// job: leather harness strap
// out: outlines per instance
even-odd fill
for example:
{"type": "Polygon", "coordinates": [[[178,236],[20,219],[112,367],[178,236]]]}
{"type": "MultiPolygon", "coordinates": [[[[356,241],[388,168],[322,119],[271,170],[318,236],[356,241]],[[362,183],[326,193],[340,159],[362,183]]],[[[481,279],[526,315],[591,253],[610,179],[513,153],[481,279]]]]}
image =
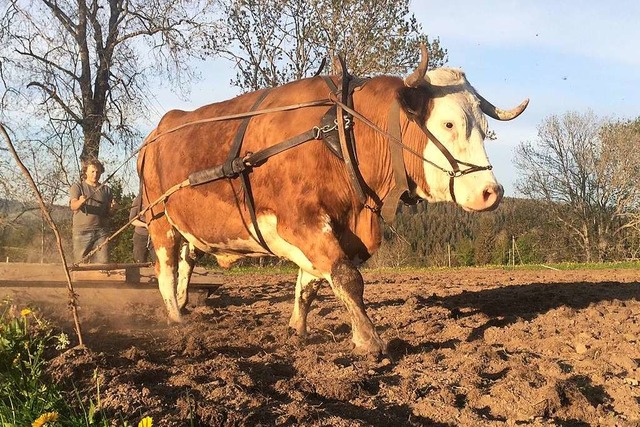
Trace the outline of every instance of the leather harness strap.
{"type": "MultiPolygon", "coordinates": [[[[294,137],[255,153],[248,153],[244,157],[240,157],[240,152],[248,124],[252,116],[246,116],[242,121],[235,136],[232,146],[225,162],[221,165],[195,172],[189,175],[188,182],[190,186],[196,186],[224,178],[233,178],[240,177],[245,196],[245,200],[255,232],[258,243],[268,252],[272,253],[261,232],[258,223],[252,190],[248,174],[254,166],[257,166],[272,156],[308,141],[321,138],[322,130],[316,127],[294,137]]],[[[271,90],[265,90],[252,106],[251,111],[256,110],[271,90]]]]}
{"type": "MultiPolygon", "coordinates": [[[[245,203],[248,209],[257,239],[258,243],[268,252],[272,253],[263,236],[258,225],[256,212],[255,211],[254,200],[248,175],[244,168],[239,174],[245,197],[245,203]]],[[[245,117],[241,123],[237,131],[233,144],[226,161],[224,165],[229,165],[238,164],[241,146],[251,117],[245,117]]],[[[272,89],[266,88],[255,102],[250,111],[257,109],[272,89]]]]}
{"type": "MultiPolygon", "coordinates": [[[[357,167],[357,159],[352,136],[351,126],[348,133],[345,124],[343,108],[337,104],[336,115],[336,121],[343,160],[345,164],[347,174],[351,183],[351,186],[359,202],[364,205],[366,203],[367,197],[363,189],[362,182],[364,182],[357,167]]],[[[349,104],[350,93],[349,86],[349,75],[345,72],[343,72],[341,88],[338,88],[330,77],[326,76],[322,76],[325,82],[336,96],[340,94],[342,99],[342,103],[349,104]]]]}
{"type": "MultiPolygon", "coordinates": [[[[381,216],[386,223],[393,223],[397,210],[398,203],[403,194],[409,190],[407,178],[406,168],[404,163],[402,146],[398,144],[393,144],[390,136],[389,141],[389,147],[393,173],[395,181],[394,186],[391,191],[387,196],[381,210],[381,216]]],[[[388,132],[394,138],[401,140],[401,136],[399,114],[399,105],[397,101],[392,104],[389,111],[388,120],[388,132]]]]}

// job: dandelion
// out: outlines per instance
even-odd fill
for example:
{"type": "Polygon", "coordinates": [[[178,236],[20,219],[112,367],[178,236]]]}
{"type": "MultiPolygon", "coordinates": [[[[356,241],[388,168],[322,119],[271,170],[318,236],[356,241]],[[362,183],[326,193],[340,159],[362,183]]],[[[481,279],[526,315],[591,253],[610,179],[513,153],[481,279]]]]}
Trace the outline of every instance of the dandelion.
{"type": "Polygon", "coordinates": [[[25,317],[31,314],[32,312],[32,310],[28,308],[25,308],[21,310],[20,315],[23,317],[25,317]]]}
{"type": "Polygon", "coordinates": [[[139,424],[138,422],[138,427],[152,427],[153,424],[152,419],[151,417],[147,416],[140,420],[139,424]]]}
{"type": "Polygon", "coordinates": [[[58,420],[58,413],[56,412],[48,412],[41,415],[32,423],[32,427],[42,427],[51,422],[54,422],[58,420]]]}

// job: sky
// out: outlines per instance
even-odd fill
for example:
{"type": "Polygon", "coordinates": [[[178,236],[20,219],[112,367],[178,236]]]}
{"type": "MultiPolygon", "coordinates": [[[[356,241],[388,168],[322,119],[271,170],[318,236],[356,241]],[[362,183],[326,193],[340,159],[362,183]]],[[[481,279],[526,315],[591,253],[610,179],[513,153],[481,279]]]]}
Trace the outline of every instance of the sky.
{"type": "MultiPolygon", "coordinates": [[[[538,0],[534,1],[494,0],[477,1],[449,0],[445,1],[413,0],[410,9],[431,39],[438,37],[442,46],[448,50],[448,66],[463,69],[472,85],[486,98],[500,108],[509,109],[516,106],[525,98],[530,98],[529,107],[519,118],[508,122],[490,121],[490,128],[496,132],[498,140],[487,142],[486,146],[495,174],[504,187],[506,196],[518,196],[516,185],[518,174],[513,161],[515,147],[521,142],[537,140],[537,128],[547,117],[572,111],[583,112],[590,110],[600,117],[626,119],[640,116],[640,2],[635,0],[613,1],[576,1],[538,0]]],[[[228,61],[213,60],[199,66],[203,79],[195,83],[186,101],[164,88],[155,94],[156,101],[149,117],[159,119],[162,113],[174,108],[192,109],[208,103],[224,100],[239,94],[239,90],[229,83],[236,73],[228,61]]]]}

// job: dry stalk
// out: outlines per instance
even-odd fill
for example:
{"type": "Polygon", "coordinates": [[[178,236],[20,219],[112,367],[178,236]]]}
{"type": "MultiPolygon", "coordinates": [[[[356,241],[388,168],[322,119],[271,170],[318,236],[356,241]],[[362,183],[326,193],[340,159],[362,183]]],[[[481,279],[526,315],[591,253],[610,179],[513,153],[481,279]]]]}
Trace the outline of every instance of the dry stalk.
{"type": "Polygon", "coordinates": [[[61,258],[67,281],[67,287],[69,302],[73,317],[76,334],[78,338],[79,346],[84,347],[77,307],[77,299],[78,295],[75,293],[62,243],[62,239],[58,229],[49,212],[46,208],[43,198],[34,181],[30,173],[19,157],[11,140],[4,126],[0,122],[0,131],[6,140],[9,150],[35,194],[43,216],[55,235],[59,253],[61,258]]]}

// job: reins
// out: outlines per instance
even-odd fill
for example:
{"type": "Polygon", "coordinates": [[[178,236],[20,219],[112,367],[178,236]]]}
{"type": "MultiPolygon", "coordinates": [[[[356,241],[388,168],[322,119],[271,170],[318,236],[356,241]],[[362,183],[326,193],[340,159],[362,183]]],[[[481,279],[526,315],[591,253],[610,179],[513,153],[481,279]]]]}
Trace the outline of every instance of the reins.
{"type": "Polygon", "coordinates": [[[150,139],[145,139],[142,146],[136,151],[139,151],[147,145],[155,141],[161,137],[187,127],[200,124],[222,121],[233,120],[245,118],[249,118],[260,115],[286,111],[310,107],[319,106],[331,105],[334,103],[328,98],[328,99],[312,101],[284,106],[251,111],[247,112],[220,116],[188,122],[165,131],[159,134],[155,135],[150,139]]]}
{"type": "MultiPolygon", "coordinates": [[[[474,172],[493,169],[491,165],[481,166],[457,160],[424,124],[418,124],[423,132],[445,157],[451,166],[451,170],[445,169],[402,142],[401,134],[396,124],[389,128],[395,132],[387,132],[350,106],[338,99],[336,92],[331,92],[328,98],[301,103],[263,109],[252,109],[252,111],[220,116],[188,122],[146,138],[140,148],[134,150],[127,160],[103,181],[102,186],[115,175],[118,170],[135,155],[162,137],[184,128],[200,124],[231,120],[245,119],[245,121],[256,116],[311,107],[335,105],[378,133],[387,138],[389,142],[398,146],[449,176],[450,180],[449,188],[452,199],[456,202],[454,190],[454,179],[474,172]],[[461,170],[460,165],[467,166],[461,170]]],[[[332,130],[324,126],[314,126],[313,128],[294,137],[254,153],[248,153],[244,156],[239,157],[240,143],[234,144],[226,162],[221,165],[191,173],[187,179],[173,186],[139,212],[141,216],[179,190],[186,187],[199,185],[224,178],[246,177],[245,173],[264,162],[270,157],[311,140],[321,139],[323,134],[332,130]]],[[[396,185],[391,194],[393,202],[381,207],[374,208],[364,205],[382,216],[386,223],[391,222],[400,196],[408,190],[406,179],[406,167],[403,176],[399,165],[404,165],[401,155],[391,147],[394,174],[396,178],[396,185]]],[[[86,255],[83,260],[88,259],[105,245],[128,227],[136,219],[134,218],[114,233],[104,242],[86,255]]],[[[252,201],[250,211],[259,244],[268,251],[271,252],[259,231],[252,201]]],[[[338,115],[336,124],[343,135],[344,127],[339,124],[343,120],[342,115],[338,115]]],[[[353,188],[362,204],[363,193],[361,189],[353,188]]],[[[389,116],[395,115],[396,121],[400,115],[393,110],[398,108],[393,106],[389,116]]],[[[244,191],[249,193],[247,180],[243,180],[244,191]]],[[[352,187],[360,185],[352,180],[352,187]]],[[[236,141],[241,141],[241,137],[236,137],[236,141]]],[[[256,108],[260,102],[253,105],[256,108]]]]}

